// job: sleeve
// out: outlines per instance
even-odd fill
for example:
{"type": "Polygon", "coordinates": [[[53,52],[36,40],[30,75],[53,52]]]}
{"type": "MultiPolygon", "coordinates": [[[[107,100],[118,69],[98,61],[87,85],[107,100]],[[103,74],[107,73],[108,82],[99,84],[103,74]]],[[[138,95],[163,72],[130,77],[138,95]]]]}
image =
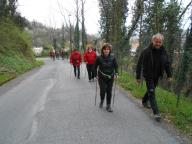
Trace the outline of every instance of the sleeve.
{"type": "Polygon", "coordinates": [[[97,71],[99,64],[99,57],[97,57],[94,65],[95,74],[97,77],[98,73],[98,69],[97,71]]]}
{"type": "Polygon", "coordinates": [[[83,58],[84,62],[87,62],[87,53],[85,51],[83,58]]]}
{"type": "Polygon", "coordinates": [[[72,54],[71,52],[70,59],[70,63],[72,64],[73,63],[72,60],[72,54]]]}
{"type": "Polygon", "coordinates": [[[116,75],[120,74],[118,72],[118,65],[115,57],[114,60],[114,65],[115,75],[116,75]]]}
{"type": "Polygon", "coordinates": [[[82,57],[80,53],[79,54],[79,62],[81,65],[82,61],[82,57]]]}
{"type": "Polygon", "coordinates": [[[136,67],[136,79],[140,79],[141,77],[141,71],[143,66],[144,52],[145,51],[143,51],[140,56],[136,67]]]}

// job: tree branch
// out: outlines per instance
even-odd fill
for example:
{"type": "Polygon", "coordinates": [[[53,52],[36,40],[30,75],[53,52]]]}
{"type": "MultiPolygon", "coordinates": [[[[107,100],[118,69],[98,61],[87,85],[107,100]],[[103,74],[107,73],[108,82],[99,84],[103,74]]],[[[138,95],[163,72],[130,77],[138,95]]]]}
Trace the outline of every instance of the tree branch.
{"type": "Polygon", "coordinates": [[[186,12],[189,7],[192,3],[192,1],[190,2],[189,3],[185,8],[181,14],[179,16],[178,21],[180,21],[182,17],[186,12]]]}

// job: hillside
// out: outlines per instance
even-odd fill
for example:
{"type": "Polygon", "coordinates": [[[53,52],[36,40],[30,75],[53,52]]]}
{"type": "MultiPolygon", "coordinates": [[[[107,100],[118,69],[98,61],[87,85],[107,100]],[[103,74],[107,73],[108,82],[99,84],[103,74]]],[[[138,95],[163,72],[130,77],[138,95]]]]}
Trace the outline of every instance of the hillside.
{"type": "Polygon", "coordinates": [[[13,23],[12,21],[7,18],[7,19],[2,20],[0,23],[0,84],[1,84],[17,76],[17,75],[22,73],[34,67],[36,64],[35,58],[31,48],[32,48],[32,39],[28,33],[24,31],[13,23]]]}

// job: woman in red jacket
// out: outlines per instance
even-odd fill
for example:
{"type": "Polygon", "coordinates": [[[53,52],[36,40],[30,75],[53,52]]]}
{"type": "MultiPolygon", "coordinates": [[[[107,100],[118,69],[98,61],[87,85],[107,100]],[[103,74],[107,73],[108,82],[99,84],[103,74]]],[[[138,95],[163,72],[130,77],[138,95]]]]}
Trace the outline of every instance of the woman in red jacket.
{"type": "Polygon", "coordinates": [[[70,62],[73,66],[74,68],[74,72],[75,78],[76,76],[79,80],[80,78],[80,65],[82,61],[80,52],[76,49],[74,49],[70,56],[70,62]]]}
{"type": "Polygon", "coordinates": [[[86,64],[88,75],[89,82],[91,82],[91,80],[94,81],[95,73],[94,75],[95,69],[94,71],[94,66],[96,59],[96,53],[93,49],[93,45],[89,44],[87,47],[87,50],[84,55],[84,60],[86,63],[86,64]]]}

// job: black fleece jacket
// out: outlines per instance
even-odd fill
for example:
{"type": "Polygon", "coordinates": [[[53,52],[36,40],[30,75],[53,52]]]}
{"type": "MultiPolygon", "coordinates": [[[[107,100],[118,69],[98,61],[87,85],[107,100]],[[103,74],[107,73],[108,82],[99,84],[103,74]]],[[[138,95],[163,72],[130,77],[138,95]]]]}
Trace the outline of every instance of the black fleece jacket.
{"type": "Polygon", "coordinates": [[[102,55],[98,56],[96,60],[95,65],[96,75],[100,76],[98,77],[103,77],[104,75],[102,74],[108,75],[112,77],[116,74],[118,73],[118,65],[114,56],[110,54],[110,55],[106,57],[102,55]]]}
{"type": "Polygon", "coordinates": [[[169,62],[168,56],[164,47],[163,46],[159,49],[158,50],[154,48],[152,44],[150,44],[150,46],[142,52],[139,58],[136,69],[136,79],[140,79],[141,77],[141,72],[143,73],[143,77],[146,79],[150,80],[151,79],[158,79],[158,78],[163,76],[165,70],[168,78],[169,77],[173,76],[171,74],[170,60],[169,62]]]}

